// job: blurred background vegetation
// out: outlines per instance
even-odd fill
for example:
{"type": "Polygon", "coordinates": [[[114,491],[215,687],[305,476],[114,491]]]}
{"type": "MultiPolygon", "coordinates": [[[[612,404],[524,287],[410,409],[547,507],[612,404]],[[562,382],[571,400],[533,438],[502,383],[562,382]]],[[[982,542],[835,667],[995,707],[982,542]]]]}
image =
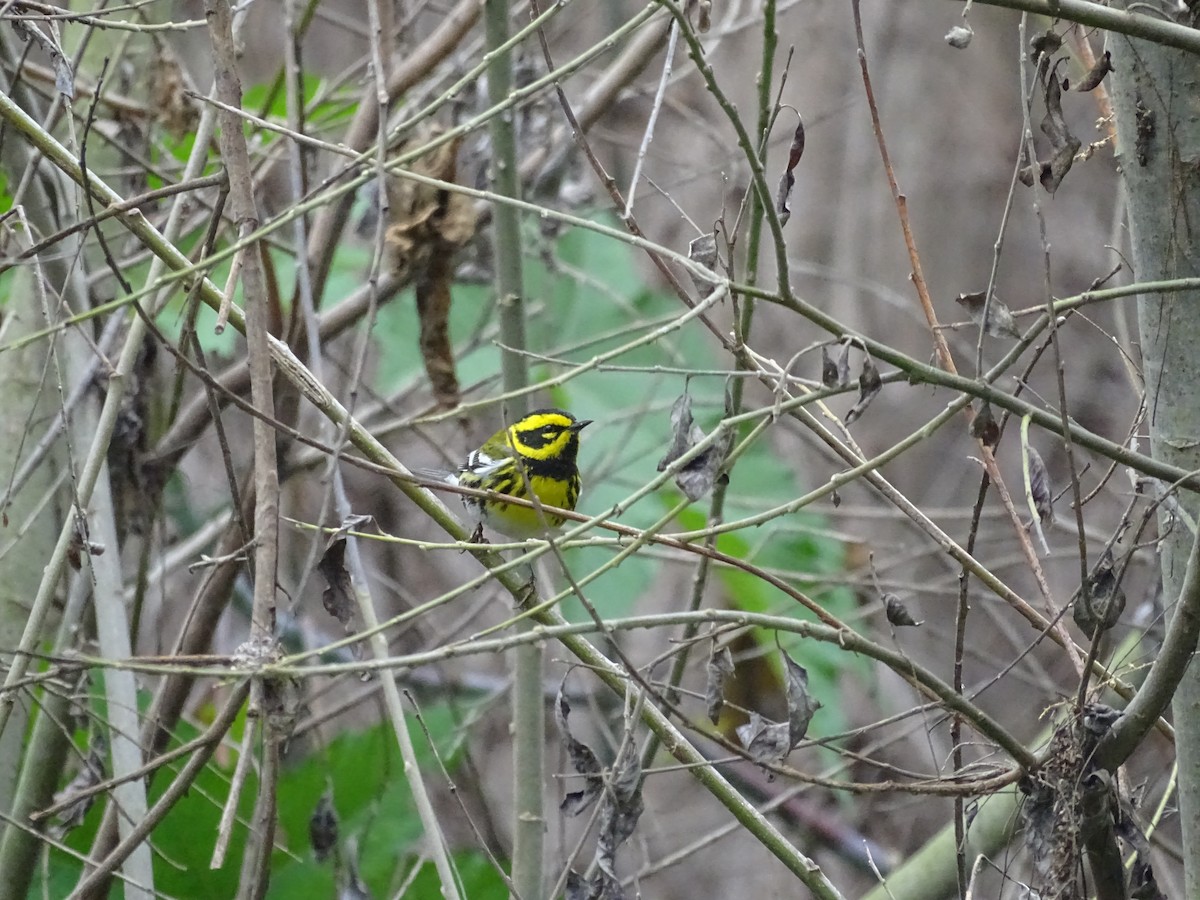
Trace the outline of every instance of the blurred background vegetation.
{"type": "MultiPolygon", "coordinates": [[[[1152,447],[1134,290],[1096,293],[1152,279],[1133,264],[1120,166],[1168,165],[1187,90],[1138,80],[1137,148],[1119,145],[1107,91],[1143,43],[1030,11],[941,3],[865,3],[861,34],[890,165],[884,167],[860,68],[852,5],[822,0],[676,4],[265,0],[232,8],[219,0],[60,8],[24,0],[0,6],[0,371],[10,397],[0,438],[0,655],[6,676],[0,726],[0,897],[617,897],[768,896],[975,897],[1110,896],[1073,794],[1056,808],[1071,825],[1064,845],[1021,823],[1016,779],[1055,767],[1050,735],[1076,721],[1084,656],[1102,663],[1083,699],[1122,707],[1156,657],[1195,528],[1185,459],[1146,474],[1152,447]],[[420,472],[451,470],[520,407],[557,406],[596,422],[582,435],[583,498],[563,537],[493,553],[464,541],[455,495],[421,488],[420,472]],[[677,432],[681,397],[722,457],[717,480],[690,502],[662,461],[677,432]],[[521,858],[519,830],[531,822],[512,750],[522,737],[510,700],[521,690],[540,708],[533,822],[545,845],[521,858]],[[1115,629],[1080,628],[1068,609],[1109,551],[1126,604],[1115,629]],[[1020,169],[1058,149],[1064,132],[1078,141],[1054,191],[1020,184],[1020,169]],[[514,603],[517,576],[486,573],[525,550],[541,555],[533,614],[514,603]],[[962,296],[989,291],[1015,315],[1013,328],[983,328],[962,296]],[[968,424],[990,389],[1004,437],[982,446],[968,424]],[[279,524],[275,586],[263,588],[261,515],[279,524]],[[1069,90],[1108,46],[1116,72],[1090,93],[1069,90]],[[783,724],[782,752],[765,754],[749,737],[760,720],[783,724]],[[603,799],[580,816],[559,804],[593,776],[603,799]],[[1157,542],[1174,535],[1184,549],[1163,591],[1157,542]],[[498,284],[515,246],[521,259],[519,305],[498,284]],[[1049,33],[1056,67],[1039,69],[1028,39],[1049,33]],[[900,182],[915,255],[907,249],[888,175],[900,182]],[[538,648],[532,682],[514,666],[517,645],[538,648]],[[249,375],[268,349],[273,334],[269,395],[249,375]],[[267,445],[247,410],[271,396],[267,445]],[[1040,543],[1028,501],[1053,501],[1040,543]],[[507,71],[514,87],[501,109],[488,89],[507,71]],[[352,600],[341,622],[326,610],[340,586],[352,600]],[[518,174],[520,204],[505,196],[501,171],[518,174]],[[278,506],[260,463],[276,459],[278,506]],[[951,27],[970,29],[969,47],[948,45],[951,27]],[[529,389],[513,390],[512,366],[527,368],[529,389]],[[580,767],[582,742],[603,772],[580,767]]],[[[1150,860],[1165,896],[1187,896],[1172,744],[1152,733],[1126,758],[1116,796],[1137,812],[1120,848],[1135,873],[1150,860]]],[[[1176,264],[1153,278],[1197,276],[1191,232],[1168,230],[1176,264]]],[[[1179,29],[1151,36],[1188,46],[1189,11],[1152,17],[1179,29]]],[[[1184,84],[1196,71],[1195,47],[1173,51],[1184,84]]],[[[1183,222],[1199,196],[1188,181],[1173,196],[1183,222]]]]}

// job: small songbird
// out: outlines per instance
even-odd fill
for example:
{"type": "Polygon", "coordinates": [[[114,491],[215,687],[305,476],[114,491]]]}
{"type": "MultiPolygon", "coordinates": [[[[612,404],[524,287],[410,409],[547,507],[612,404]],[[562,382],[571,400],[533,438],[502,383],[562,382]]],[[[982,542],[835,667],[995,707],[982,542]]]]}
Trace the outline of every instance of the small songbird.
{"type": "MultiPolygon", "coordinates": [[[[578,420],[564,410],[547,408],[530,412],[512,425],[495,433],[478,449],[470,453],[458,470],[446,478],[449,483],[529,500],[531,489],[540,504],[574,511],[581,489],[581,480],[577,464],[580,431],[592,420],[578,420]]],[[[472,540],[481,540],[484,525],[515,540],[539,536],[562,525],[563,518],[535,508],[510,504],[499,499],[463,496],[463,501],[477,528],[472,540]]]]}

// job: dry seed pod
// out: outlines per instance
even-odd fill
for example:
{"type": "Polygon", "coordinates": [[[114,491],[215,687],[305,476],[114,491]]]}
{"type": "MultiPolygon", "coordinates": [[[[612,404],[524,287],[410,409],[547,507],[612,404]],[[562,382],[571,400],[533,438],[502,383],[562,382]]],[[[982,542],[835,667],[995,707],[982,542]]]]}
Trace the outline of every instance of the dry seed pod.
{"type": "Polygon", "coordinates": [[[903,601],[893,593],[884,593],[881,598],[884,605],[886,618],[891,625],[901,627],[916,627],[924,624],[912,617],[903,601]]]}
{"type": "Polygon", "coordinates": [[[964,23],[963,25],[955,25],[949,29],[944,38],[947,44],[956,49],[966,49],[969,45],[973,37],[974,33],[970,26],[964,23]]]}
{"type": "Polygon", "coordinates": [[[338,817],[334,808],[331,790],[327,788],[320,798],[309,821],[309,836],[316,860],[322,862],[327,859],[337,845],[339,829],[338,817]]]}

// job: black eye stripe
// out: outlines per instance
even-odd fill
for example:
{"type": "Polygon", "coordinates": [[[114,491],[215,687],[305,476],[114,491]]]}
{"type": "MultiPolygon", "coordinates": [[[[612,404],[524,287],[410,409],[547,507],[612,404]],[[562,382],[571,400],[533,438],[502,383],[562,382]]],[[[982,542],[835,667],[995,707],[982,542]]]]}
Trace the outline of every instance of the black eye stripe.
{"type": "Polygon", "coordinates": [[[540,449],[560,438],[565,429],[558,426],[550,425],[535,429],[521,430],[516,433],[521,443],[532,449],[540,449]]]}

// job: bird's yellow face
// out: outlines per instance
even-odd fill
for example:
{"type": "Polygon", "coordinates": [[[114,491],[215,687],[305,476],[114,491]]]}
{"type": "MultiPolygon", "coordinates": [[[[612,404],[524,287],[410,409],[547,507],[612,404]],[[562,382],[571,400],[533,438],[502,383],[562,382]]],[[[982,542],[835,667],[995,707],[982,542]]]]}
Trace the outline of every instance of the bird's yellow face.
{"type": "MultiPolygon", "coordinates": [[[[588,420],[578,420],[563,410],[546,408],[533,411],[510,426],[497,432],[478,450],[471,454],[455,478],[457,484],[523,499],[535,498],[543,506],[574,510],[581,490],[581,479],[577,464],[580,431],[589,424],[588,420]]],[[[519,540],[544,534],[547,528],[558,528],[562,523],[562,518],[539,508],[516,506],[494,498],[483,499],[463,498],[467,508],[484,523],[502,533],[519,540]]]]}
{"type": "Polygon", "coordinates": [[[506,441],[519,455],[522,460],[536,468],[537,461],[554,461],[561,464],[573,464],[578,454],[579,433],[590,421],[578,421],[566,413],[556,410],[540,410],[529,414],[507,430],[506,441]]]}

